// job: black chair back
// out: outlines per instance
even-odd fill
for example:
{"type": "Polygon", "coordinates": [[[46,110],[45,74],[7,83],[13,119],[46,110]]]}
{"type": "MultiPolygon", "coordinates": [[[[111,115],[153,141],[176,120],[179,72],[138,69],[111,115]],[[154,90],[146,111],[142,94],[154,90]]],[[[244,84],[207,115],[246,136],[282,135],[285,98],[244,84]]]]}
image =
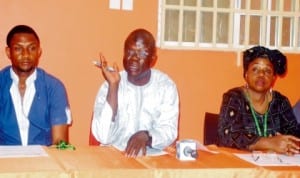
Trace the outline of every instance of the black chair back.
{"type": "Polygon", "coordinates": [[[205,113],[204,128],[204,145],[217,144],[218,135],[217,130],[218,130],[219,114],[212,113],[208,112],[205,113]]]}

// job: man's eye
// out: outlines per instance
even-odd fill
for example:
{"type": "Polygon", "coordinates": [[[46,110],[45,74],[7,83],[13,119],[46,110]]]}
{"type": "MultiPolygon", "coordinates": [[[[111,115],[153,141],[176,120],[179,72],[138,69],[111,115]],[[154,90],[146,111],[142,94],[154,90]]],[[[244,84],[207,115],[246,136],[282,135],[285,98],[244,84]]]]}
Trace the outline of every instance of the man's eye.
{"type": "Polygon", "coordinates": [[[37,47],[35,46],[30,46],[29,49],[29,51],[36,51],[37,49],[37,47]]]}
{"type": "Polygon", "coordinates": [[[128,56],[132,56],[136,53],[134,51],[130,50],[127,51],[128,56]]]}
{"type": "Polygon", "coordinates": [[[17,46],[12,48],[14,49],[13,50],[17,52],[23,51],[22,50],[22,48],[17,46]]]}
{"type": "Polygon", "coordinates": [[[252,67],[252,72],[256,73],[260,70],[256,67],[254,67],[253,69],[252,67]]]}
{"type": "Polygon", "coordinates": [[[140,57],[143,58],[147,58],[148,54],[149,56],[148,52],[144,51],[141,51],[140,53],[140,57]]]}

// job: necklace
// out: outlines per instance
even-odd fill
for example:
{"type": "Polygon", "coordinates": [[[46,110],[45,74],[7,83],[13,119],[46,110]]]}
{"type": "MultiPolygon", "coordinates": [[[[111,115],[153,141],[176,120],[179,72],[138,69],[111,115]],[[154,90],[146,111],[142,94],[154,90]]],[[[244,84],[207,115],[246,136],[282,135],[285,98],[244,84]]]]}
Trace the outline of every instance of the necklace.
{"type": "Polygon", "coordinates": [[[248,92],[247,91],[246,95],[250,105],[251,114],[252,114],[255,124],[259,137],[260,136],[266,137],[267,135],[267,122],[268,112],[268,108],[264,115],[263,118],[263,135],[262,133],[260,125],[259,125],[257,117],[251,102],[250,99],[248,92]]]}

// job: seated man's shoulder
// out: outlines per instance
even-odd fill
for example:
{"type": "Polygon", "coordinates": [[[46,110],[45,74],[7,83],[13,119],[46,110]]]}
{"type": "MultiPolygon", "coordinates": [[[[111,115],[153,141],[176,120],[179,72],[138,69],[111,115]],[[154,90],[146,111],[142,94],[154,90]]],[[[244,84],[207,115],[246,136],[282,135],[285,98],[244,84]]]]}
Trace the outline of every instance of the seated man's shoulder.
{"type": "Polygon", "coordinates": [[[175,85],[175,82],[173,80],[168,74],[161,71],[157,69],[152,69],[152,75],[153,79],[157,82],[169,82],[175,85]]]}
{"type": "Polygon", "coordinates": [[[37,68],[37,80],[42,81],[49,85],[59,85],[64,86],[63,82],[60,79],[53,75],[47,72],[43,69],[39,68],[37,68]]]}
{"type": "Polygon", "coordinates": [[[5,77],[4,75],[10,75],[10,72],[11,66],[7,66],[3,68],[0,70],[0,76],[4,76],[5,77]]]}

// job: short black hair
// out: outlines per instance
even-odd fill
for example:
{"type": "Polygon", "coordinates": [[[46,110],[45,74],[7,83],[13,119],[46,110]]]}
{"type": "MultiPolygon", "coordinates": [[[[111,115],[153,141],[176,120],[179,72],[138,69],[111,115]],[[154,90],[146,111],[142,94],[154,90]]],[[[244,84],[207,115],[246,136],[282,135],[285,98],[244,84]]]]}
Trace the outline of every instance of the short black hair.
{"type": "Polygon", "coordinates": [[[281,76],[285,74],[287,69],[287,60],[285,55],[278,50],[274,49],[274,50],[269,49],[263,46],[255,46],[253,47],[248,49],[243,52],[243,62],[244,76],[245,78],[245,74],[248,69],[250,63],[254,60],[258,58],[262,58],[269,59],[269,60],[272,64],[274,69],[275,75],[277,75],[281,76]]]}
{"type": "Polygon", "coordinates": [[[26,25],[18,25],[14,27],[9,31],[9,32],[6,39],[6,43],[9,48],[10,44],[10,43],[14,35],[20,33],[26,33],[33,34],[39,43],[40,43],[40,40],[37,34],[34,29],[26,25]]]}

